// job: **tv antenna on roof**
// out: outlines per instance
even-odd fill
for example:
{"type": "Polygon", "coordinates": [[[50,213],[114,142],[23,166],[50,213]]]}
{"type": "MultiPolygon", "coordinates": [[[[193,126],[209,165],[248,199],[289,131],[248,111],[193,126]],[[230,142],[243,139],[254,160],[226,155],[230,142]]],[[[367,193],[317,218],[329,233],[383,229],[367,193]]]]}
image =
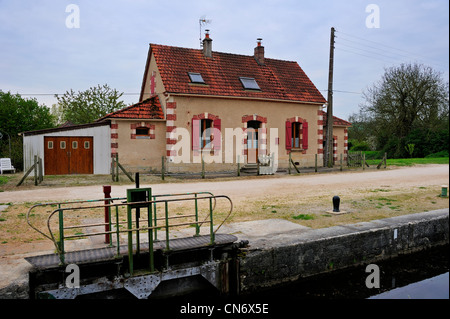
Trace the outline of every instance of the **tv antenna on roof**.
{"type": "Polygon", "coordinates": [[[202,26],[213,22],[211,21],[213,20],[207,19],[206,20],[206,16],[202,16],[199,20],[200,34],[199,41],[200,39],[200,47],[201,49],[203,45],[202,38],[202,26]]]}

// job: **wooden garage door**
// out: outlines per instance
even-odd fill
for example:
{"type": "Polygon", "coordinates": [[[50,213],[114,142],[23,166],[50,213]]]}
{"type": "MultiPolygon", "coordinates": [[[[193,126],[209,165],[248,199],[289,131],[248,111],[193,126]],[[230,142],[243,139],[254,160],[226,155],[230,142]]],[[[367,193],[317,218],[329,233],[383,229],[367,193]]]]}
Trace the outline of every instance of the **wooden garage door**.
{"type": "Polygon", "coordinates": [[[93,137],[44,137],[44,151],[45,173],[47,175],[78,174],[93,174],[93,137]]]}

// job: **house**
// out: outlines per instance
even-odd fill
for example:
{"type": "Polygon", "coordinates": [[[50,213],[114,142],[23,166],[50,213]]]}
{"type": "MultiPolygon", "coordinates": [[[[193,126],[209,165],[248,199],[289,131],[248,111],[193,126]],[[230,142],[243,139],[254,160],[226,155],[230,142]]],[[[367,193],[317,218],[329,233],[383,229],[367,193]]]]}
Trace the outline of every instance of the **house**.
{"type": "MultiPolygon", "coordinates": [[[[326,100],[304,72],[297,62],[267,58],[261,40],[258,39],[253,55],[242,55],[218,52],[212,49],[212,39],[207,31],[203,43],[203,49],[192,49],[154,44],[150,44],[139,100],[158,99],[165,120],[162,124],[159,118],[149,118],[143,124],[155,126],[155,137],[159,148],[152,148],[152,153],[167,157],[167,165],[170,171],[200,171],[201,157],[208,159],[208,169],[215,171],[236,169],[237,160],[244,164],[256,163],[257,156],[276,153],[279,167],[287,167],[290,153],[293,159],[303,167],[314,166],[316,153],[319,157],[319,163],[323,160],[324,118],[323,108],[326,100]],[[161,133],[158,129],[165,125],[165,147],[161,147],[161,133]],[[227,134],[227,130],[235,134],[231,137],[227,134]],[[190,142],[180,146],[181,140],[190,142]],[[230,140],[235,142],[230,148],[230,140]]],[[[117,128],[119,134],[113,136],[114,151],[119,153],[122,160],[132,143],[137,146],[132,149],[143,149],[136,144],[144,141],[129,141],[134,129],[131,122],[123,123],[107,116],[117,128]]],[[[350,123],[335,118],[336,130],[336,146],[338,152],[347,153],[346,144],[344,135],[350,123]]],[[[148,167],[160,167],[160,158],[148,167]]],[[[142,165],[120,161],[124,164],[137,167],[142,165]]]]}
{"type": "MultiPolygon", "coordinates": [[[[323,163],[325,114],[323,110],[326,100],[304,72],[297,62],[267,58],[260,38],[252,55],[240,55],[213,51],[211,37],[207,31],[201,50],[154,44],[150,44],[141,89],[139,103],[109,114],[96,121],[92,125],[109,129],[109,135],[100,142],[95,141],[101,136],[93,137],[93,146],[101,143],[104,161],[101,167],[96,168],[94,151],[93,173],[105,172],[113,157],[118,156],[120,164],[131,172],[143,172],[160,171],[163,159],[169,172],[199,172],[204,161],[206,169],[212,171],[227,171],[236,170],[238,161],[243,166],[256,163],[259,155],[274,155],[279,168],[288,167],[289,154],[300,167],[313,167],[317,154],[319,163],[323,163]]],[[[336,154],[347,154],[347,128],[352,124],[335,117],[333,135],[336,154]]],[[[46,132],[52,135],[62,135],[62,129],[46,132]]],[[[74,127],[72,133],[82,135],[74,127]]],[[[44,137],[35,143],[45,143],[44,137]]],[[[24,133],[24,138],[33,133],[24,133]]]]}

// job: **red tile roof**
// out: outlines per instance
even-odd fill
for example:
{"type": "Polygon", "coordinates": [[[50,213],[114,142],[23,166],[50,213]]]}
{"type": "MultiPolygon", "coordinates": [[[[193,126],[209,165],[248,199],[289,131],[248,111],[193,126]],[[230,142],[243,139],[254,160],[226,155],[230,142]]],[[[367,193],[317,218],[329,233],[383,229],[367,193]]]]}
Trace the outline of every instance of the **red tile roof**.
{"type": "Polygon", "coordinates": [[[210,95],[236,97],[288,100],[324,104],[326,100],[296,62],[287,61],[265,58],[265,65],[259,65],[253,56],[248,56],[217,52],[213,51],[212,58],[205,58],[201,50],[150,44],[149,58],[153,53],[162,78],[163,84],[167,93],[173,93],[199,95],[210,95]],[[262,91],[248,90],[244,89],[239,79],[241,77],[255,78],[262,91]],[[206,85],[192,85],[187,72],[194,72],[201,73],[206,85]]]}
{"type": "Polygon", "coordinates": [[[164,119],[164,116],[159,99],[157,95],[155,95],[145,100],[125,108],[109,114],[96,121],[99,121],[110,118],[115,118],[138,119],[164,119]]]}
{"type": "MultiPolygon", "coordinates": [[[[333,116],[333,126],[344,126],[349,127],[353,125],[349,122],[339,118],[335,116],[333,116]]],[[[323,111],[321,111],[323,116],[323,121],[325,127],[327,123],[327,113],[323,111]]]]}

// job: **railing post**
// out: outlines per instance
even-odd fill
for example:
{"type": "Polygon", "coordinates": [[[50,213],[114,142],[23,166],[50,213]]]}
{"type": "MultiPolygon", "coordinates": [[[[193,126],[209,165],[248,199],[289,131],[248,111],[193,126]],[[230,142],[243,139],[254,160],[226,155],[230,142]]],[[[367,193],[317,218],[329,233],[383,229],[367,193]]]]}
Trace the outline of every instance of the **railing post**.
{"type": "MultiPolygon", "coordinates": [[[[139,223],[140,215],[140,207],[138,206],[139,207],[135,207],[135,217],[136,233],[136,251],[139,256],[140,253],[140,233],[139,229],[140,225],[139,223]]],[[[135,184],[136,188],[139,188],[140,186],[139,174],[138,171],[135,175],[135,184]]],[[[151,196],[150,199],[148,200],[151,200],[151,196]]]]}
{"type": "MultiPolygon", "coordinates": [[[[153,222],[152,217],[153,219],[152,212],[152,203],[150,203],[147,208],[148,212],[148,225],[149,229],[148,230],[149,250],[149,255],[150,271],[152,272],[155,270],[154,265],[154,260],[153,241],[153,231],[157,232],[156,231],[156,229],[153,229],[153,222]]],[[[150,193],[149,196],[148,201],[151,201],[152,197],[150,193]]]]}
{"type": "Polygon", "coordinates": [[[196,225],[195,223],[196,227],[195,225],[196,229],[196,233],[195,236],[199,236],[200,231],[200,227],[198,223],[198,206],[197,193],[195,193],[195,219],[196,225]]]}
{"type": "Polygon", "coordinates": [[[166,226],[165,224],[166,232],[166,250],[168,251],[170,250],[169,243],[169,226],[168,209],[168,203],[169,202],[165,201],[165,216],[166,226]]]}
{"type": "MultiPolygon", "coordinates": [[[[105,232],[109,232],[111,228],[111,224],[110,207],[105,206],[104,211],[105,231],[105,232]]],[[[105,201],[104,200],[105,205],[109,205],[110,203],[109,197],[110,199],[111,197],[111,186],[103,186],[103,190],[105,201]]],[[[111,244],[111,234],[105,234],[105,243],[107,244],[111,244]]]]}
{"type": "Polygon", "coordinates": [[[64,243],[64,228],[63,215],[63,211],[60,206],[60,203],[59,206],[59,231],[59,250],[60,264],[63,265],[65,264],[65,260],[64,243]]]}
{"type": "MultiPolygon", "coordinates": [[[[157,215],[156,202],[153,203],[153,207],[154,223],[155,228],[154,235],[154,240],[157,240],[157,215]]],[[[154,196],[153,199],[155,202],[156,198],[154,196]]]]}
{"type": "MultiPolygon", "coordinates": [[[[131,205],[127,204],[127,212],[128,242],[128,249],[129,269],[130,275],[134,274],[133,273],[133,246],[132,241],[133,243],[132,236],[132,230],[131,232],[132,226],[132,214],[131,205]]],[[[127,199],[127,203],[132,202],[130,193],[128,193],[127,199]]]]}
{"type": "Polygon", "coordinates": [[[119,224],[119,217],[118,206],[116,206],[116,232],[117,250],[117,257],[121,256],[120,255],[120,241],[119,224]]]}
{"type": "Polygon", "coordinates": [[[211,241],[210,244],[213,245],[214,245],[215,239],[215,235],[213,229],[213,215],[212,202],[212,198],[211,196],[209,200],[210,212],[210,237],[211,241]]]}

